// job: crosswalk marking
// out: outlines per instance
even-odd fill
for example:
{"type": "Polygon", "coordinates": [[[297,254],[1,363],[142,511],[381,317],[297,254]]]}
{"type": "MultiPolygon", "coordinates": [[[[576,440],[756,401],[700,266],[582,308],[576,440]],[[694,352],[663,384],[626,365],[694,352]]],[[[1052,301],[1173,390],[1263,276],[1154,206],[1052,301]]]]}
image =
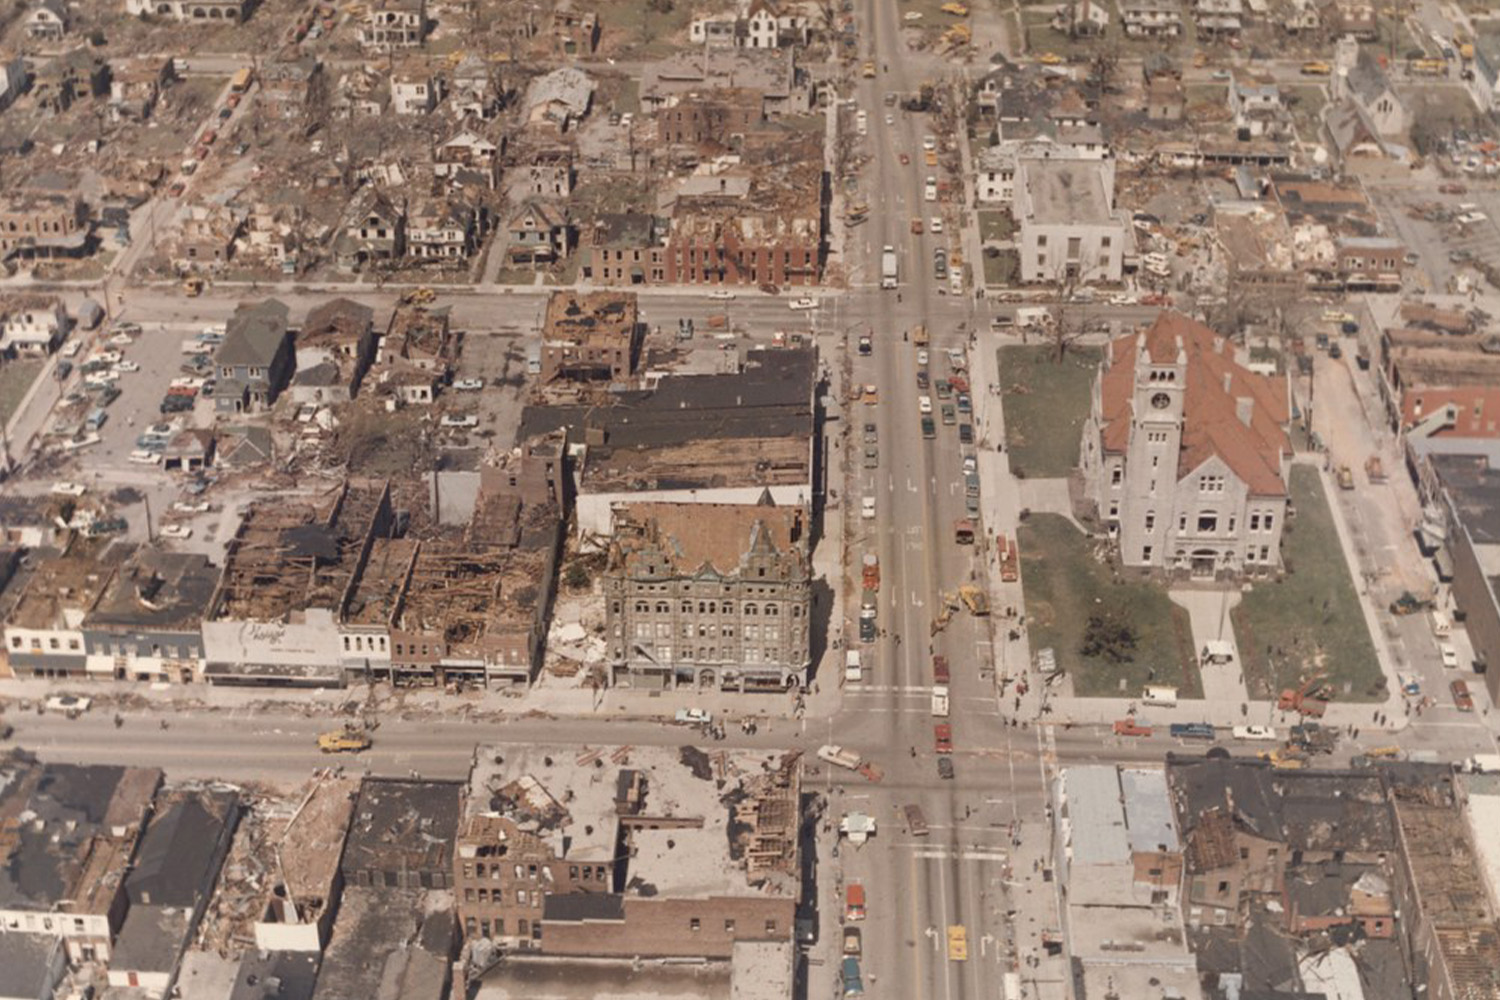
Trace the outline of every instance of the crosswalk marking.
{"type": "Polygon", "coordinates": [[[992,850],[960,850],[956,852],[947,848],[933,848],[929,847],[919,849],[913,852],[915,857],[922,860],[952,860],[984,862],[1005,862],[1009,859],[1007,853],[998,849],[992,850]]]}

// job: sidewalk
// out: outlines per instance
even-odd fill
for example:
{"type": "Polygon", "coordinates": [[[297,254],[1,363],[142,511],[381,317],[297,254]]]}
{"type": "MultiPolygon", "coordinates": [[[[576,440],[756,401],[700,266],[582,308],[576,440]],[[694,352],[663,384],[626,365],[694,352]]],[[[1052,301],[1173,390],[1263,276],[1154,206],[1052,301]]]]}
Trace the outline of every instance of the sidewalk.
{"type": "Polygon", "coordinates": [[[1199,656],[1199,666],[1205,701],[1238,704],[1248,701],[1248,693],[1243,681],[1243,672],[1229,612],[1240,602],[1240,591],[1214,590],[1175,590],[1168,593],[1169,598],[1188,612],[1193,639],[1193,648],[1199,656]],[[1210,662],[1201,655],[1209,643],[1228,642],[1234,653],[1227,662],[1210,662]]]}

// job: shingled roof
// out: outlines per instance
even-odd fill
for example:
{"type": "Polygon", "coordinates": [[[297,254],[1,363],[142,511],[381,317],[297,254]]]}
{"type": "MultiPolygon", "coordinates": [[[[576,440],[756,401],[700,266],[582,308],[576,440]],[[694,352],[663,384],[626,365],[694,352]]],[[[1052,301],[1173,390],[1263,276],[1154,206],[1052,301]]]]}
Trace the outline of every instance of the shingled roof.
{"type": "Polygon", "coordinates": [[[1289,405],[1285,377],[1255,374],[1234,360],[1232,344],[1210,328],[1179,313],[1164,311],[1144,333],[1133,333],[1116,339],[1110,346],[1110,361],[1102,379],[1102,442],[1105,452],[1123,453],[1128,446],[1134,398],[1135,365],[1142,350],[1153,363],[1169,364],[1180,357],[1187,368],[1184,424],[1176,475],[1182,478],[1216,455],[1258,496],[1282,496],[1287,492],[1282,473],[1282,457],[1291,453],[1288,435],[1289,405]],[[1240,414],[1240,400],[1250,400],[1249,421],[1240,414]]]}

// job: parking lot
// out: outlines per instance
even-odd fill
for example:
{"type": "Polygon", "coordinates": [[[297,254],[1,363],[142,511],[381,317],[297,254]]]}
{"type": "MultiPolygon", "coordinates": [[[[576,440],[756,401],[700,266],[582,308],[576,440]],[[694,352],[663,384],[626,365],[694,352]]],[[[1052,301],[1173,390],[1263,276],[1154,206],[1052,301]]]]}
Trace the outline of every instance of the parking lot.
{"type": "Polygon", "coordinates": [[[1436,183],[1421,188],[1411,187],[1370,186],[1369,192],[1385,223],[1417,257],[1413,268],[1422,291],[1450,292],[1450,283],[1456,275],[1466,274],[1476,278],[1478,273],[1466,260],[1485,261],[1493,266],[1500,265],[1500,191],[1490,183],[1455,182],[1460,190],[1444,194],[1436,183]],[[1441,212],[1430,218],[1418,218],[1413,214],[1429,206],[1441,206],[1441,212]],[[1455,220],[1467,213],[1472,221],[1465,224],[1455,220]]]}

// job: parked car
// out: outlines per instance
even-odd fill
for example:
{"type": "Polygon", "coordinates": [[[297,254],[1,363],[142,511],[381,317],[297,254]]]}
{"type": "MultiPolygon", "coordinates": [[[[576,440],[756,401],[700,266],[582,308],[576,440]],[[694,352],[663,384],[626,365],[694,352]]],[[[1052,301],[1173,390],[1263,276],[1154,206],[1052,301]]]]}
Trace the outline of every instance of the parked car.
{"type": "Polygon", "coordinates": [[[1459,659],[1456,649],[1450,644],[1445,642],[1439,644],[1439,650],[1444,668],[1455,669],[1459,666],[1459,659]]]}
{"type": "Polygon", "coordinates": [[[1474,708],[1474,701],[1464,680],[1458,679],[1451,682],[1450,689],[1455,706],[1460,712],[1472,712],[1474,708]]]}
{"type": "Polygon", "coordinates": [[[161,527],[160,534],[162,537],[174,539],[187,539],[192,536],[193,530],[191,526],[180,524],[169,524],[161,527]]]}
{"type": "Polygon", "coordinates": [[[440,421],[442,427],[449,428],[472,428],[477,427],[479,422],[477,416],[473,414],[445,414],[440,421]]]}
{"type": "Polygon", "coordinates": [[[954,777],[954,767],[953,760],[951,756],[944,755],[937,758],[937,770],[940,779],[947,780],[952,780],[954,777]]]}
{"type": "Polygon", "coordinates": [[[1232,728],[1231,732],[1234,739],[1250,741],[1275,741],[1277,737],[1275,729],[1271,726],[1259,725],[1239,725],[1232,728]]]}
{"type": "Polygon", "coordinates": [[[478,391],[483,389],[485,384],[483,378],[472,377],[457,380],[453,383],[454,389],[462,391],[478,391]]]}
{"type": "Polygon", "coordinates": [[[939,754],[953,754],[952,727],[950,723],[938,723],[934,727],[935,752],[939,754]]]}

